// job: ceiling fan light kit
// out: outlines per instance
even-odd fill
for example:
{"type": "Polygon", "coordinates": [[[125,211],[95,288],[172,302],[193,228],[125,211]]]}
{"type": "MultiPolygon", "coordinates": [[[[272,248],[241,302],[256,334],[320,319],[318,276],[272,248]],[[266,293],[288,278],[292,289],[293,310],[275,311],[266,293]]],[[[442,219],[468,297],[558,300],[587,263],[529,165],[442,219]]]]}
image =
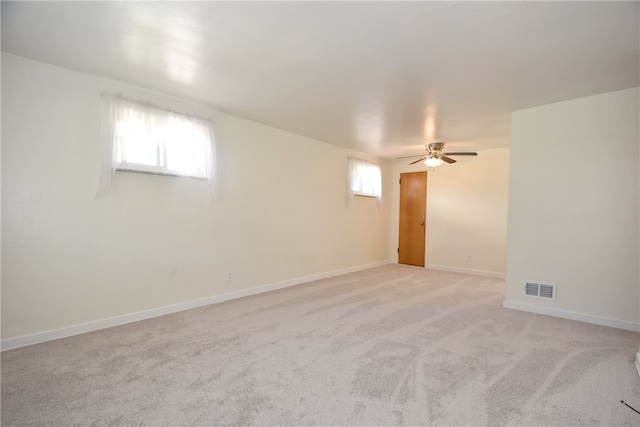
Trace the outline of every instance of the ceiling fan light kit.
{"type": "Polygon", "coordinates": [[[433,168],[440,166],[443,162],[442,160],[436,157],[427,157],[424,163],[427,166],[433,168]]]}
{"type": "Polygon", "coordinates": [[[444,148],[444,142],[435,142],[425,145],[425,148],[428,154],[423,156],[419,159],[408,164],[411,165],[423,161],[426,166],[431,168],[435,168],[441,165],[445,162],[451,164],[456,162],[456,160],[448,156],[477,156],[477,152],[441,152],[444,148]]]}

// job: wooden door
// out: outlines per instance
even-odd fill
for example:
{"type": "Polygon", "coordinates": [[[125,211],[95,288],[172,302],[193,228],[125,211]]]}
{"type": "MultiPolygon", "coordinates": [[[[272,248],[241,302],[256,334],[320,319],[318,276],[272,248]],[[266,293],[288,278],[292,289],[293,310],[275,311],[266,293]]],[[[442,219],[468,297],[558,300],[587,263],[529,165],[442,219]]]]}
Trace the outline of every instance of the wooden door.
{"type": "Polygon", "coordinates": [[[404,264],[420,266],[424,266],[425,254],[426,191],[427,185],[427,172],[417,172],[413,173],[402,173],[400,180],[400,206],[398,262],[404,264]]]}

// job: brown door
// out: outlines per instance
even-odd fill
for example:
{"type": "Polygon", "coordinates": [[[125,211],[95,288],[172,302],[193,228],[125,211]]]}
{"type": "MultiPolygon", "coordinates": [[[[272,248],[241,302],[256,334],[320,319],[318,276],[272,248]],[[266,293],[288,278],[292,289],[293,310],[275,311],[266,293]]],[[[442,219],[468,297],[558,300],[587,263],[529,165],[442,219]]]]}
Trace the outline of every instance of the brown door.
{"type": "Polygon", "coordinates": [[[424,266],[425,254],[425,236],[426,204],[427,172],[416,172],[414,173],[402,173],[400,181],[399,247],[398,263],[405,264],[420,266],[424,266]]]}

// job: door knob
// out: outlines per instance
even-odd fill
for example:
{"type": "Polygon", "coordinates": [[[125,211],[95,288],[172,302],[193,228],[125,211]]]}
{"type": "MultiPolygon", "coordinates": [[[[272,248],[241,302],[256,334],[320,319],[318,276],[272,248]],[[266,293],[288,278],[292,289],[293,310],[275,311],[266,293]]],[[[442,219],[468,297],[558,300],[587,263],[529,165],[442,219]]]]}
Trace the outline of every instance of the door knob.
{"type": "Polygon", "coordinates": [[[424,226],[425,224],[425,223],[423,220],[420,225],[424,226]]]}

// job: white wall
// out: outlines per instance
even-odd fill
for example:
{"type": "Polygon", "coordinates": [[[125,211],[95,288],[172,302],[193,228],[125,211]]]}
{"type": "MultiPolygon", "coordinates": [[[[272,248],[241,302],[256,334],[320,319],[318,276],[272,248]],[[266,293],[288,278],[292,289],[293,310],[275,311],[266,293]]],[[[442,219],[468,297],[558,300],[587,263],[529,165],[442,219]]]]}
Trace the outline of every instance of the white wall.
{"type": "Polygon", "coordinates": [[[517,111],[512,114],[511,162],[505,306],[540,312],[637,330],[639,318],[639,157],[639,91],[635,88],[517,111]],[[522,288],[526,280],[557,284],[557,301],[546,301],[524,297],[522,288]]]}
{"type": "Polygon", "coordinates": [[[70,326],[305,277],[388,261],[388,242],[390,218],[389,185],[392,167],[383,161],[383,203],[379,206],[374,199],[356,198],[349,209],[346,205],[346,166],[348,150],[130,86],[3,54],[2,59],[2,266],[2,339],[11,338],[70,326]],[[94,199],[99,171],[100,91],[106,89],[212,119],[216,131],[220,174],[219,201],[208,204],[205,180],[116,172],[112,191],[101,199],[94,199]],[[227,282],[227,272],[233,272],[233,282],[227,282]]]}
{"type": "Polygon", "coordinates": [[[509,147],[480,151],[477,157],[456,157],[457,163],[450,165],[445,164],[433,170],[428,169],[422,162],[409,166],[410,160],[394,161],[392,195],[392,222],[390,248],[390,256],[397,260],[399,201],[399,190],[398,179],[402,173],[428,170],[425,267],[503,277],[505,269],[508,192],[509,162],[509,147]]]}

